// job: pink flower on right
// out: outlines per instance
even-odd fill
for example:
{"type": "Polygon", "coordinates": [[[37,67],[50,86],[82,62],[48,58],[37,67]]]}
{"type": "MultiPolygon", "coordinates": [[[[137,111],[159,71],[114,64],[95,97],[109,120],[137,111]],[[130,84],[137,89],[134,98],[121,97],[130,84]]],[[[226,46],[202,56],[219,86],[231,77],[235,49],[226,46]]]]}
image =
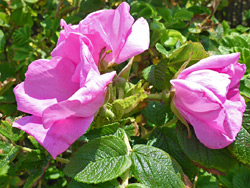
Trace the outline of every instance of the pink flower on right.
{"type": "Polygon", "coordinates": [[[234,141],[241,128],[243,114],[245,110],[245,102],[239,91],[240,81],[244,74],[246,69],[245,64],[239,64],[238,61],[241,53],[235,53],[227,55],[218,55],[209,57],[204,59],[182,71],[176,79],[170,81],[175,89],[175,94],[173,101],[175,105],[185,120],[193,126],[196,135],[200,142],[204,144],[207,147],[213,149],[220,149],[226,147],[234,141]]]}

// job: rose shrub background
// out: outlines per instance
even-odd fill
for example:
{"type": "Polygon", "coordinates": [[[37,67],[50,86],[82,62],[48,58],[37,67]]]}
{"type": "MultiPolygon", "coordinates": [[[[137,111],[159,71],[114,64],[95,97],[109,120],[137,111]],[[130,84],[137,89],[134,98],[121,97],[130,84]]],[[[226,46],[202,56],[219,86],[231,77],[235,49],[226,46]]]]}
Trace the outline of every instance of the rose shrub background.
{"type": "Polygon", "coordinates": [[[250,44],[249,11],[242,12],[243,24],[233,28],[229,27],[232,23],[220,19],[219,13],[227,10],[227,1],[161,1],[129,1],[131,17],[128,13],[129,6],[124,4],[116,9],[123,1],[85,0],[52,1],[22,0],[8,1],[0,0],[0,187],[101,187],[105,188],[124,187],[132,188],[141,187],[217,187],[240,188],[250,187],[250,134],[249,129],[250,117],[249,103],[250,93],[249,78],[250,44]],[[142,40],[149,36],[147,22],[150,29],[150,42],[148,51],[148,40],[142,40]],[[14,127],[23,128],[26,133],[14,127]]]}

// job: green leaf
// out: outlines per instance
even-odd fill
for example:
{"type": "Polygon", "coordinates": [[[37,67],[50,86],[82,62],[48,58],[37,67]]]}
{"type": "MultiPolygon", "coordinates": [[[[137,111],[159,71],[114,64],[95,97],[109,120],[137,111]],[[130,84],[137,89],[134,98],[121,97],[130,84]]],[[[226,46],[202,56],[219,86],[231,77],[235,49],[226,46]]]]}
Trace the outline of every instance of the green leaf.
{"type": "Polygon", "coordinates": [[[9,22],[9,18],[8,20],[9,17],[8,14],[4,13],[5,12],[0,12],[0,26],[5,27],[9,27],[9,23],[8,25],[9,22]]]}
{"type": "Polygon", "coordinates": [[[199,174],[197,184],[196,184],[198,188],[219,188],[219,183],[215,176],[214,176],[210,173],[205,172],[201,174],[199,174]]]}
{"type": "Polygon", "coordinates": [[[220,182],[223,186],[223,187],[232,188],[241,188],[246,187],[246,188],[250,186],[250,169],[246,166],[239,164],[229,172],[222,176],[218,176],[218,178],[220,182]]]}
{"type": "Polygon", "coordinates": [[[103,136],[108,135],[114,134],[119,127],[120,125],[120,123],[116,122],[111,124],[110,124],[102,126],[103,127],[97,128],[92,129],[83,135],[87,137],[87,138],[91,140],[92,139],[103,136]]]}
{"type": "Polygon", "coordinates": [[[167,63],[166,61],[162,61],[156,65],[152,65],[143,70],[143,78],[153,85],[157,90],[161,91],[165,89],[166,88],[170,88],[170,86],[171,86],[169,82],[173,76],[173,74],[167,67],[167,63]]]}
{"type": "Polygon", "coordinates": [[[170,9],[163,8],[159,8],[158,10],[158,14],[161,16],[162,16],[163,19],[167,22],[171,22],[173,20],[170,12],[170,9]]]}
{"type": "Polygon", "coordinates": [[[132,172],[136,179],[141,183],[149,187],[160,188],[160,187],[169,188],[176,188],[176,187],[180,188],[185,186],[182,180],[182,171],[178,163],[173,159],[165,152],[157,148],[151,146],[141,145],[135,145],[131,154],[132,161],[133,163],[132,168],[132,172]]]}
{"type": "Polygon", "coordinates": [[[26,155],[26,156],[23,163],[21,164],[23,169],[24,167],[30,174],[30,175],[24,185],[24,188],[26,188],[33,187],[36,183],[39,178],[43,175],[48,167],[51,157],[50,155],[46,156],[43,152],[41,154],[40,150],[33,150],[33,151],[26,155]]]}
{"type": "Polygon", "coordinates": [[[115,100],[112,104],[112,108],[111,111],[115,114],[115,118],[116,120],[120,120],[123,116],[131,112],[136,109],[136,108],[139,104],[141,102],[147,97],[147,94],[145,93],[143,88],[135,89],[135,91],[137,91],[137,93],[133,94],[134,92],[133,89],[127,92],[126,95],[129,93],[134,95],[126,97],[123,99],[119,99],[115,100]]]}
{"type": "Polygon", "coordinates": [[[177,122],[177,135],[179,142],[180,145],[185,154],[197,165],[204,168],[208,171],[210,171],[213,173],[221,173],[217,171],[225,172],[229,170],[236,164],[236,160],[234,159],[230,153],[226,148],[222,149],[210,149],[206,147],[201,143],[199,141],[195,135],[194,131],[192,129],[192,137],[188,139],[188,133],[186,128],[181,122],[177,122]]]}
{"type": "Polygon", "coordinates": [[[160,126],[164,124],[167,118],[168,112],[170,111],[169,106],[168,106],[165,104],[158,101],[149,101],[149,103],[146,108],[144,108],[142,112],[147,121],[148,121],[153,124],[160,126]]]}
{"type": "Polygon", "coordinates": [[[242,127],[236,138],[235,142],[234,142],[228,147],[232,154],[241,162],[250,166],[250,108],[249,103],[243,116],[243,118],[242,127]]]}
{"type": "Polygon", "coordinates": [[[7,138],[15,142],[17,141],[23,136],[24,132],[24,131],[21,130],[16,128],[12,128],[12,126],[8,123],[10,122],[6,121],[1,120],[0,123],[0,134],[1,134],[7,138]]]}
{"type": "Polygon", "coordinates": [[[68,188],[120,188],[119,183],[118,184],[117,180],[113,180],[108,182],[97,184],[99,185],[91,184],[87,184],[80,182],[79,182],[72,180],[67,187],[68,188]]]}
{"type": "Polygon", "coordinates": [[[0,103],[14,103],[16,101],[14,93],[12,89],[13,88],[9,88],[6,92],[5,91],[3,95],[0,95],[0,103]]]}
{"type": "Polygon", "coordinates": [[[170,59],[169,66],[172,66],[177,67],[177,71],[181,65],[189,59],[191,52],[192,54],[192,56],[190,60],[189,66],[195,63],[200,60],[205,58],[209,56],[200,43],[196,42],[189,42],[191,41],[187,42],[183,45],[177,49],[172,52],[170,56],[167,57],[170,59]]]}
{"type": "Polygon", "coordinates": [[[185,174],[191,178],[196,174],[197,170],[196,166],[192,163],[192,162],[183,151],[180,146],[178,141],[176,132],[176,128],[175,126],[170,128],[168,127],[158,128],[153,131],[150,135],[150,140],[152,140],[152,146],[159,148],[163,150],[173,157],[181,166],[185,174]]]}
{"type": "Polygon", "coordinates": [[[167,57],[169,56],[170,52],[165,49],[164,46],[163,47],[160,43],[156,43],[156,45],[155,46],[158,51],[167,57]]]}
{"type": "Polygon", "coordinates": [[[4,167],[6,165],[15,159],[18,153],[19,149],[19,147],[17,146],[12,146],[11,144],[5,143],[0,141],[0,168],[4,167]]]}
{"type": "Polygon", "coordinates": [[[4,49],[6,41],[5,36],[2,30],[0,28],[0,53],[4,52],[4,49]]]}
{"type": "Polygon", "coordinates": [[[249,48],[249,44],[247,40],[244,37],[244,35],[228,35],[224,37],[223,36],[221,43],[222,46],[229,47],[229,48],[236,47],[242,47],[249,48]]]}
{"type": "Polygon", "coordinates": [[[178,42],[176,41],[180,41],[182,43],[186,42],[186,38],[177,30],[171,29],[166,30],[162,31],[162,35],[160,39],[161,43],[162,44],[167,47],[172,46],[173,46],[178,42]]]}
{"type": "Polygon", "coordinates": [[[1,76],[0,77],[0,81],[3,82],[8,78],[11,77],[15,77],[16,75],[14,68],[15,67],[8,65],[10,64],[5,63],[1,64],[0,62],[0,72],[1,76]]]}
{"type": "Polygon", "coordinates": [[[174,14],[174,18],[178,20],[187,21],[191,21],[192,18],[194,14],[192,14],[194,13],[185,9],[181,9],[179,10],[174,14]]]}
{"type": "Polygon", "coordinates": [[[148,3],[141,1],[137,2],[139,1],[135,1],[131,3],[131,8],[130,13],[131,11],[132,16],[136,16],[137,18],[142,17],[146,18],[144,19],[150,19],[148,18],[154,17],[158,14],[157,13],[153,6],[152,6],[148,3]]]}
{"type": "Polygon", "coordinates": [[[85,1],[81,1],[80,8],[80,10],[79,11],[84,13],[86,15],[91,12],[101,9],[103,5],[103,1],[101,0],[83,0],[85,1]]]}
{"type": "Polygon", "coordinates": [[[125,187],[128,188],[150,188],[142,184],[138,183],[132,183],[134,184],[130,184],[125,187]]]}
{"type": "Polygon", "coordinates": [[[118,77],[124,78],[126,81],[128,80],[130,73],[133,62],[134,57],[132,57],[129,61],[127,65],[119,72],[118,77]]]}
{"type": "Polygon", "coordinates": [[[246,96],[244,97],[250,98],[250,74],[249,74],[245,76],[241,79],[240,84],[239,90],[240,90],[241,95],[246,96]]]}
{"type": "Polygon", "coordinates": [[[0,112],[1,112],[6,115],[9,116],[14,115],[12,114],[16,112],[16,104],[1,104],[0,108],[0,112]]]}
{"type": "Polygon", "coordinates": [[[250,169],[246,168],[247,167],[242,166],[238,172],[238,173],[235,174],[233,178],[233,182],[234,188],[242,188],[246,187],[246,188],[250,186],[250,169]]]}
{"type": "Polygon", "coordinates": [[[38,2],[38,0],[23,0],[28,3],[32,3],[33,4],[38,2]]]}
{"type": "Polygon", "coordinates": [[[242,32],[243,33],[249,30],[250,28],[248,27],[246,27],[242,25],[238,25],[236,28],[236,30],[242,32]]]}
{"type": "Polygon", "coordinates": [[[118,177],[126,171],[131,165],[131,161],[127,153],[127,148],[123,140],[115,136],[106,136],[104,137],[98,138],[90,141],[79,149],[79,151],[75,153],[69,164],[67,164],[64,170],[65,174],[73,178],[77,181],[85,183],[92,183],[96,184],[105,182],[114,179],[118,177]]]}

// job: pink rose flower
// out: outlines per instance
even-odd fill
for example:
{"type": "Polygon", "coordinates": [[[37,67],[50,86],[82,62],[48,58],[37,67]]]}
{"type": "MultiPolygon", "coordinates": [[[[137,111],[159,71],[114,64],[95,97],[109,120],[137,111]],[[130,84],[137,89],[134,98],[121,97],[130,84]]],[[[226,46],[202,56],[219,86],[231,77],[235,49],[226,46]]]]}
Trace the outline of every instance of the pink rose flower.
{"type": "Polygon", "coordinates": [[[171,80],[172,85],[175,89],[175,94],[173,101],[179,111],[186,121],[192,125],[199,141],[209,148],[214,149],[220,149],[225,147],[234,141],[241,128],[243,114],[245,110],[245,102],[239,91],[240,81],[244,74],[247,66],[238,63],[240,53],[235,53],[233,54],[212,56],[202,60],[186,69],[180,73],[177,79],[171,80]]]}
{"type": "Polygon", "coordinates": [[[105,92],[107,86],[112,80],[115,75],[115,71],[101,75],[100,74],[87,45],[83,42],[81,42],[79,52],[80,55],[78,64],[72,60],[74,56],[70,59],[63,57],[55,56],[50,60],[39,59],[33,62],[29,65],[28,70],[25,75],[26,76],[25,81],[16,86],[14,90],[17,102],[18,110],[31,114],[33,116],[27,116],[20,119],[13,123],[13,126],[23,130],[34,137],[52,156],[55,159],[57,155],[63,152],[87,130],[94,118],[94,115],[104,102],[105,92]]]}
{"type": "MultiPolygon", "coordinates": [[[[147,22],[144,18],[140,18],[135,21],[129,12],[130,8],[126,2],[122,2],[117,9],[113,10],[101,10],[90,14],[83,20],[77,25],[67,25],[65,21],[61,19],[61,26],[65,29],[61,31],[60,36],[58,40],[57,47],[52,51],[52,56],[72,56],[72,53],[75,54],[79,52],[80,40],[85,40],[85,42],[88,40],[90,50],[97,65],[102,57],[100,57],[101,50],[107,49],[106,50],[111,50],[111,53],[107,54],[104,60],[110,64],[115,63],[119,64],[134,56],[139,54],[148,49],[149,45],[149,27],[147,22]]],[[[74,55],[75,61],[78,62],[79,60],[79,55],[74,55]]]]}

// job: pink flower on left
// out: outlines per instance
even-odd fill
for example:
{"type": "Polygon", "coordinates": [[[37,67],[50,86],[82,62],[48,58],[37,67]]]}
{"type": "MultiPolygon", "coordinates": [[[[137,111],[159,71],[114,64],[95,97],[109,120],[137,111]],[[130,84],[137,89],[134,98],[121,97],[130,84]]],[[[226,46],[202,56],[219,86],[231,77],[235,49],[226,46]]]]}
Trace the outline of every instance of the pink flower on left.
{"type": "MultiPolygon", "coordinates": [[[[92,122],[95,114],[102,105],[104,101],[107,86],[112,80],[116,73],[114,71],[107,73],[101,75],[98,69],[98,65],[100,54],[100,47],[112,48],[114,50],[107,62],[115,61],[119,63],[126,60],[131,57],[140,53],[147,49],[149,44],[149,31],[147,22],[142,18],[132,26],[134,20],[129,13],[129,4],[123,3],[115,10],[105,10],[94,13],[87,17],[83,27],[90,27],[87,25],[98,22],[100,27],[106,25],[105,19],[94,16],[100,14],[110,20],[113,14],[117,16],[122,20],[119,27],[124,27],[126,33],[116,37],[116,41],[120,42],[121,48],[112,43],[103,41],[112,41],[113,35],[117,32],[115,27],[111,27],[106,31],[111,35],[103,35],[98,31],[86,30],[75,32],[73,31],[75,27],[70,27],[62,24],[65,28],[60,35],[58,43],[52,54],[52,59],[48,60],[41,59],[33,62],[29,65],[28,70],[25,75],[25,80],[15,87],[14,91],[16,98],[18,110],[22,111],[31,115],[22,118],[13,123],[13,126],[23,130],[34,137],[54,158],[66,150],[75,141],[84,134],[92,122]],[[142,38],[140,23],[146,30],[142,38]],[[137,40],[131,40],[137,36],[137,40]],[[127,45],[130,51],[127,53],[127,45]]],[[[114,24],[118,20],[114,18],[114,24]]]]}
{"type": "Polygon", "coordinates": [[[29,65],[28,70],[25,75],[26,77],[25,81],[16,86],[14,90],[17,102],[18,110],[31,114],[33,116],[26,116],[13,123],[13,126],[23,130],[34,137],[52,156],[54,159],[58,155],[63,152],[77,139],[87,130],[94,118],[94,115],[103,103],[105,95],[106,86],[110,83],[115,75],[115,71],[101,75],[100,74],[93,60],[87,58],[86,54],[90,55],[88,49],[83,42],[81,53],[81,70],[79,71],[76,64],[69,59],[57,56],[52,58],[51,60],[39,60],[35,61],[29,65]],[[79,74],[79,80],[73,79],[76,73],[79,74]]]}

